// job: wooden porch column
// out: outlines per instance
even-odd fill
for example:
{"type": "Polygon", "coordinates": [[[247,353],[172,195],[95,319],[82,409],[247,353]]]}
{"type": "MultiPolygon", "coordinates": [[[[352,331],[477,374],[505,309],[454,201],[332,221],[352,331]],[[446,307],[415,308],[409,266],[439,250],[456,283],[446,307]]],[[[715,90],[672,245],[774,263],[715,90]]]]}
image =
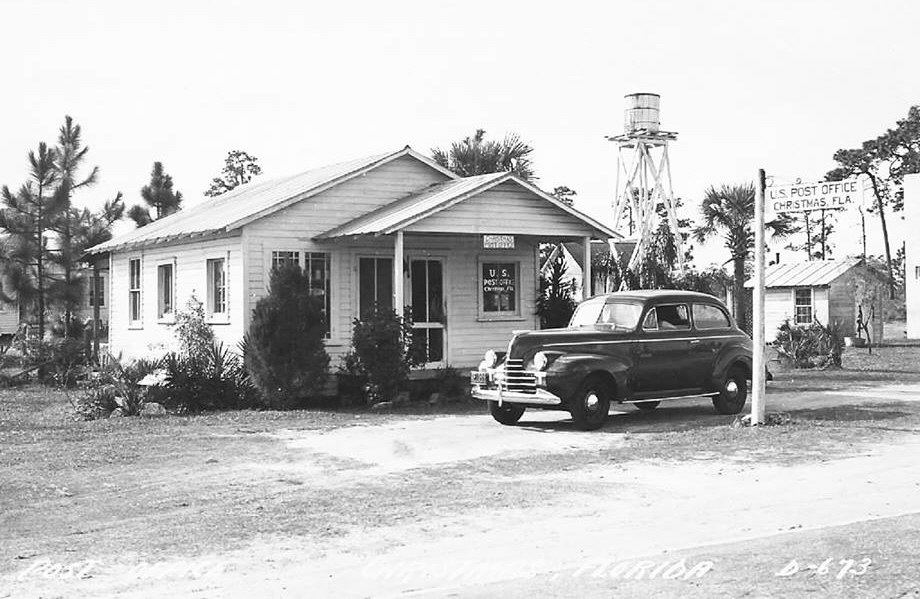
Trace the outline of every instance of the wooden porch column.
{"type": "Polygon", "coordinates": [[[93,360],[97,365],[99,362],[99,330],[100,308],[99,301],[100,281],[98,265],[94,261],[93,266],[92,276],[93,294],[93,306],[92,335],[93,342],[92,349],[92,356],[93,360]]]}
{"type": "Polygon", "coordinates": [[[583,240],[584,247],[583,262],[583,295],[582,299],[588,299],[592,294],[592,286],[593,278],[591,264],[591,237],[584,237],[583,240]]]}
{"type": "Polygon", "coordinates": [[[394,308],[399,316],[403,316],[404,304],[404,281],[403,272],[404,250],[404,235],[402,230],[398,230],[396,234],[394,251],[393,272],[393,298],[394,308]]]}

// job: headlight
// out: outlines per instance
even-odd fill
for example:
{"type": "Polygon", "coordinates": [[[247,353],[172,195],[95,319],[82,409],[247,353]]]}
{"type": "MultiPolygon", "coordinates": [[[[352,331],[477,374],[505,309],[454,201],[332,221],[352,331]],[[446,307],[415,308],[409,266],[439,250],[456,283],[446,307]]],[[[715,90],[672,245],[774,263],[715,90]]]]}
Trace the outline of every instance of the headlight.
{"type": "Polygon", "coordinates": [[[497,363],[498,359],[497,355],[495,351],[490,349],[485,352],[484,356],[483,365],[487,368],[493,368],[497,363]]]}
{"type": "Polygon", "coordinates": [[[534,370],[541,371],[545,369],[549,361],[547,356],[543,351],[538,352],[534,355],[533,362],[534,370]]]}

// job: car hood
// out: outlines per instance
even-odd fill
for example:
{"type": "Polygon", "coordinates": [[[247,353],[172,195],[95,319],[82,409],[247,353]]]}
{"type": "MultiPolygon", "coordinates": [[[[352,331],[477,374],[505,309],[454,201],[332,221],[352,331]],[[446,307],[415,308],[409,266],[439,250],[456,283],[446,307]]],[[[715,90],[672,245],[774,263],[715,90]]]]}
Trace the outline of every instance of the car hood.
{"type": "Polygon", "coordinates": [[[594,341],[607,340],[614,338],[628,338],[631,332],[615,332],[607,328],[593,327],[578,327],[575,328],[551,329],[519,333],[512,339],[508,353],[509,358],[524,359],[548,345],[561,346],[572,343],[582,343],[594,341]]]}

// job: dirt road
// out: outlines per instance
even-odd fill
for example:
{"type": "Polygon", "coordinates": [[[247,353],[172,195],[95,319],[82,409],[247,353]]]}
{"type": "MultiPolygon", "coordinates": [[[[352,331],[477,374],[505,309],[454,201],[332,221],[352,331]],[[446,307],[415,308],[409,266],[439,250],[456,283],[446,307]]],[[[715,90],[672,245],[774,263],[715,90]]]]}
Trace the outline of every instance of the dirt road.
{"type": "MultiPolygon", "coordinates": [[[[521,427],[501,427],[486,416],[458,416],[338,429],[320,434],[281,430],[271,434],[288,446],[292,459],[266,466],[287,474],[305,476],[334,494],[348,488],[447,473],[442,483],[459,489],[472,483],[466,465],[556,457],[563,467],[548,472],[492,472],[509,487],[537,483],[563,490],[537,499],[524,509],[497,494],[462,512],[438,513],[435,499],[432,511],[399,524],[350,530],[343,536],[318,541],[276,536],[255,540],[243,549],[158,564],[155,572],[100,570],[89,579],[13,581],[9,596],[34,593],[88,596],[116,593],[130,597],[144,597],[167,590],[170,596],[213,597],[326,597],[486,595],[496,584],[528,596],[549,589],[562,596],[575,591],[580,577],[606,564],[648,562],[658,566],[684,551],[781,535],[799,535],[834,527],[920,513],[920,437],[914,429],[894,427],[884,439],[847,445],[845,439],[832,453],[815,452],[803,459],[776,461],[770,455],[783,449],[774,436],[767,447],[759,443],[758,431],[750,430],[746,450],[723,453],[718,446],[698,447],[689,455],[604,460],[636,437],[662,435],[668,428],[693,427],[694,421],[673,417],[708,409],[704,401],[687,407],[661,407],[654,417],[632,411],[613,416],[603,431],[594,434],[575,431],[560,414],[527,414],[521,427]],[[338,461],[334,472],[317,465],[333,454],[338,461]]],[[[896,409],[902,414],[920,409],[920,385],[890,385],[863,389],[772,395],[770,410],[833,410],[845,404],[884,414],[896,409]]],[[[606,586],[596,594],[610,596],[606,586]]]]}

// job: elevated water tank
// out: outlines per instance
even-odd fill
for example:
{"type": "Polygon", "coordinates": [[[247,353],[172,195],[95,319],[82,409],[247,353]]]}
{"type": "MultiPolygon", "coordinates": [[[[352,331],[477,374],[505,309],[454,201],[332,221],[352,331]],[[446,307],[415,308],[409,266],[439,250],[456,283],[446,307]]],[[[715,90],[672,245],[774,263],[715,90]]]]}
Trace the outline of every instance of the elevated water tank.
{"type": "Polygon", "coordinates": [[[653,133],[659,132],[660,118],[660,95],[652,93],[633,93],[625,96],[624,130],[627,135],[643,130],[653,133]]]}

